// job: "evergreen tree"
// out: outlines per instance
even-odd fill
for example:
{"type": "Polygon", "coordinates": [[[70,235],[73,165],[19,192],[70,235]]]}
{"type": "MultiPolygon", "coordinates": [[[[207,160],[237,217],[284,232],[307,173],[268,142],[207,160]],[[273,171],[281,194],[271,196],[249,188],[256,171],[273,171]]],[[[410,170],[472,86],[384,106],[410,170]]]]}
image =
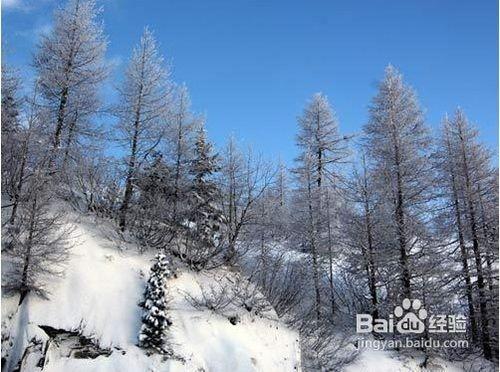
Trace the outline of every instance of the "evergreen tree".
{"type": "Polygon", "coordinates": [[[136,182],[138,194],[136,205],[132,206],[132,211],[134,223],[132,231],[135,236],[140,240],[142,246],[144,246],[155,249],[164,249],[172,235],[174,230],[171,225],[172,215],[171,200],[174,196],[174,189],[172,177],[172,170],[165,161],[162,153],[156,152],[151,156],[150,164],[143,169],[138,176],[136,182]]]}
{"type": "Polygon", "coordinates": [[[220,253],[221,243],[221,226],[224,221],[223,215],[221,210],[217,203],[219,199],[219,189],[213,179],[214,174],[219,170],[217,155],[212,154],[212,146],[207,140],[204,128],[200,128],[198,134],[195,146],[195,155],[191,165],[190,172],[193,178],[193,184],[190,192],[189,199],[190,210],[187,220],[186,258],[191,266],[196,269],[200,269],[206,266],[209,260],[220,253]]]}
{"type": "Polygon", "coordinates": [[[167,281],[173,274],[169,267],[169,263],[166,257],[162,252],[156,255],[156,263],[152,266],[144,295],[144,300],[140,305],[144,310],[139,338],[139,346],[156,351],[163,354],[172,354],[171,345],[169,346],[167,329],[173,324],[167,313],[169,299],[167,289],[167,281]]]}

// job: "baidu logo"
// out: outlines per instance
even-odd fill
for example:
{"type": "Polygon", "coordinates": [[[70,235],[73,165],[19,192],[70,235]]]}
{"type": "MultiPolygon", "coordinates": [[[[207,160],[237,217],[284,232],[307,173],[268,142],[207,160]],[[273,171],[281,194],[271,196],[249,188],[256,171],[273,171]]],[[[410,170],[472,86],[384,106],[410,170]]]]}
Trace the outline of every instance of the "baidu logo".
{"type": "Polygon", "coordinates": [[[396,324],[396,329],[400,334],[413,333],[420,334],[424,332],[425,328],[424,320],[427,318],[427,311],[423,308],[420,300],[416,299],[412,301],[406,297],[402,302],[402,306],[398,306],[394,309],[394,313],[395,317],[399,319],[396,324]]]}
{"type": "Polygon", "coordinates": [[[404,298],[400,306],[396,306],[392,314],[390,314],[388,319],[375,319],[369,314],[356,314],[356,328],[358,333],[368,333],[372,332],[383,333],[393,333],[396,331],[401,334],[422,334],[426,329],[426,321],[428,321],[427,329],[429,333],[462,333],[466,332],[466,318],[462,315],[432,315],[430,316],[420,300],[404,298]]]}

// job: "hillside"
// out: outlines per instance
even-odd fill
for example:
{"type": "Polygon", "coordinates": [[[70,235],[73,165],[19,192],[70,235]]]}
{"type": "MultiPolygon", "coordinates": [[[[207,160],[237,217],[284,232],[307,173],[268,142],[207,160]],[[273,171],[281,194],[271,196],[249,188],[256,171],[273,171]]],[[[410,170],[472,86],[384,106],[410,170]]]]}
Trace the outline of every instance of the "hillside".
{"type": "MultiPolygon", "coordinates": [[[[136,346],[140,324],[141,310],[137,305],[141,298],[151,262],[152,255],[137,253],[137,246],[119,244],[111,229],[103,221],[95,221],[90,217],[78,217],[70,213],[67,221],[74,226],[72,255],[64,276],[49,289],[51,293],[49,301],[29,295],[17,309],[18,297],[2,297],[2,356],[5,360],[5,370],[15,370],[20,360],[22,371],[232,371],[289,371],[300,370],[300,350],[297,334],[279,322],[273,310],[257,315],[242,308],[230,307],[221,315],[211,310],[195,308],[188,299],[199,298],[203,289],[211,288],[226,279],[225,287],[229,286],[236,274],[222,268],[202,274],[181,269],[169,282],[173,323],[171,336],[179,360],[163,360],[157,355],[148,356],[136,346]]],[[[3,270],[8,270],[8,262],[3,262],[3,270]]]]}

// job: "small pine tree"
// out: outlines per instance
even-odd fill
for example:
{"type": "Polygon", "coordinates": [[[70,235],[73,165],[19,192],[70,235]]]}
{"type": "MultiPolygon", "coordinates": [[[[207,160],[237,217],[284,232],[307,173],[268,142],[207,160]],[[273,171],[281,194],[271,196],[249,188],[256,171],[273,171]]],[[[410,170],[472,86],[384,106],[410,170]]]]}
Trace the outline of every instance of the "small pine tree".
{"type": "Polygon", "coordinates": [[[139,346],[148,349],[154,350],[163,354],[173,354],[169,344],[167,331],[168,327],[173,324],[167,313],[169,299],[166,284],[167,279],[173,274],[169,267],[169,262],[163,253],[159,253],[156,257],[156,263],[152,266],[144,295],[144,301],[139,304],[144,310],[139,338],[139,346]]]}

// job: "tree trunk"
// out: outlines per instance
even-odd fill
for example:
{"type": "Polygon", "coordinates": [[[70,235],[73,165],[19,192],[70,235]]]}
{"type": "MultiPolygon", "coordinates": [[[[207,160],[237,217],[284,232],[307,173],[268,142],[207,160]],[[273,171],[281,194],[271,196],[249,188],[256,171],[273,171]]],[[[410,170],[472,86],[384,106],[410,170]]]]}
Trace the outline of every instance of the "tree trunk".
{"type": "MultiPolygon", "coordinates": [[[[10,219],[9,221],[12,226],[15,222],[15,220],[17,215],[17,211],[21,196],[25,173],[28,154],[29,140],[30,134],[28,131],[27,137],[24,142],[23,145],[20,165],[19,166],[19,176],[17,184],[14,191],[12,209],[10,219]]],[[[27,130],[30,131],[30,128],[27,130]]]]}
{"type": "Polygon", "coordinates": [[[495,234],[491,233],[489,224],[488,224],[483,201],[482,194],[482,190],[479,184],[477,190],[479,204],[481,215],[481,228],[483,235],[484,242],[487,244],[487,249],[485,255],[487,266],[488,271],[487,275],[488,287],[491,297],[494,292],[493,263],[494,259],[493,257],[493,253],[495,250],[493,243],[495,239],[495,234]]]}
{"type": "Polygon", "coordinates": [[[312,193],[310,175],[310,169],[306,169],[307,173],[308,201],[309,225],[309,242],[311,250],[312,255],[313,273],[313,278],[315,294],[315,311],[317,320],[319,320],[321,316],[321,297],[320,293],[319,272],[318,254],[317,250],[316,241],[316,233],[317,233],[314,221],[314,215],[312,201],[312,193]]]}
{"type": "Polygon", "coordinates": [[[31,110],[30,115],[28,120],[28,124],[27,133],[22,145],[21,155],[21,159],[19,167],[19,174],[13,197],[13,202],[11,214],[9,221],[11,225],[13,225],[17,216],[17,212],[21,197],[24,181],[27,161],[28,159],[30,142],[34,120],[35,120],[35,113],[33,107],[35,107],[38,88],[36,84],[33,94],[33,98],[31,103],[31,110]]]}
{"type": "Polygon", "coordinates": [[[56,123],[56,127],[53,138],[53,145],[52,152],[49,163],[49,170],[52,172],[58,153],[61,141],[61,137],[64,124],[64,121],[66,110],[69,89],[66,85],[62,90],[57,116],[56,123]]]}
{"type": "Polygon", "coordinates": [[[474,257],[477,275],[477,283],[479,295],[481,326],[482,346],[484,355],[486,359],[491,360],[492,354],[490,342],[488,317],[487,308],[487,301],[485,291],[485,283],[482,264],[482,260],[479,243],[477,222],[476,217],[476,213],[474,207],[469,169],[463,137],[460,132],[460,139],[462,154],[462,162],[465,179],[466,194],[469,216],[471,234],[472,238],[474,257]]]}
{"type": "Polygon", "coordinates": [[[181,171],[181,157],[183,133],[182,132],[183,116],[182,114],[183,106],[180,108],[181,112],[178,116],[178,124],[177,141],[176,152],[177,150],[176,159],[175,171],[174,188],[174,200],[173,211],[172,216],[173,214],[173,221],[176,225],[178,221],[177,213],[178,205],[180,194],[179,186],[180,181],[181,171]]]}
{"type": "MultiPolygon", "coordinates": [[[[467,249],[465,243],[463,226],[456,179],[455,174],[455,169],[451,168],[450,172],[452,188],[453,206],[454,206],[456,226],[459,240],[459,245],[461,254],[462,270],[466,287],[466,294],[468,305],[468,309],[471,328],[472,342],[476,344],[478,337],[476,319],[473,298],[473,290],[470,272],[468,262],[468,258],[467,249]]],[[[452,157],[451,147],[448,139],[446,143],[447,147],[448,155],[452,157]]]]}
{"type": "Polygon", "coordinates": [[[119,226],[121,231],[124,232],[126,227],[127,221],[127,215],[132,195],[133,188],[133,184],[132,184],[135,173],[137,145],[138,137],[138,131],[139,123],[136,119],[134,126],[134,132],[128,168],[126,180],[125,185],[125,191],[124,196],[120,210],[120,215],[119,226]]]}
{"type": "Polygon", "coordinates": [[[144,86],[143,88],[145,63],[145,51],[143,48],[141,59],[141,72],[139,88],[138,92],[137,105],[135,109],[135,117],[134,121],[132,143],[128,167],[125,185],[125,191],[123,200],[120,209],[119,226],[121,231],[124,232],[127,224],[127,215],[133,191],[133,181],[136,171],[136,160],[138,148],[139,135],[143,94],[144,86]]]}
{"type": "Polygon", "coordinates": [[[37,203],[37,199],[35,194],[31,207],[29,227],[28,234],[28,238],[26,244],[26,250],[24,258],[23,270],[22,274],[21,283],[20,287],[21,287],[20,297],[18,306],[22,303],[24,299],[29,292],[28,281],[28,272],[30,267],[31,253],[31,249],[32,245],[36,213],[37,203]]]}
{"type": "Polygon", "coordinates": [[[378,308],[378,300],[376,286],[375,269],[375,265],[373,255],[373,240],[372,225],[370,207],[369,199],[368,197],[366,175],[364,175],[363,196],[364,200],[365,220],[366,233],[367,243],[367,250],[365,259],[366,265],[366,269],[368,277],[369,289],[371,298],[372,306],[372,313],[373,319],[378,319],[379,315],[378,308]]]}
{"type": "Polygon", "coordinates": [[[327,219],[328,239],[328,243],[329,265],[329,280],[330,298],[332,317],[335,313],[335,302],[334,291],[333,268],[333,255],[332,248],[333,242],[332,235],[330,209],[330,195],[327,190],[327,201],[326,199],[327,204],[326,209],[327,207],[327,219]]]}
{"type": "Polygon", "coordinates": [[[67,164],[69,160],[70,154],[70,148],[72,144],[74,138],[78,117],[78,112],[75,113],[75,118],[73,119],[69,125],[68,130],[68,135],[66,140],[66,144],[64,152],[64,156],[62,169],[64,170],[67,168],[67,164]]]}
{"type": "Polygon", "coordinates": [[[407,251],[406,252],[407,247],[405,226],[404,205],[404,199],[402,187],[401,165],[400,150],[397,141],[395,141],[395,157],[397,190],[396,191],[396,206],[395,211],[397,228],[397,232],[400,254],[400,262],[402,273],[401,272],[402,278],[401,278],[403,290],[403,295],[410,300],[412,298],[411,285],[411,280],[409,268],[409,261],[407,251]]]}
{"type": "Polygon", "coordinates": [[[459,240],[459,245],[461,254],[462,268],[462,272],[464,276],[464,280],[466,285],[466,295],[468,303],[469,318],[471,326],[472,340],[473,343],[477,342],[477,330],[476,317],[473,299],[473,290],[469,268],[468,261],[468,256],[464,238],[461,214],[456,187],[454,174],[452,175],[453,191],[453,202],[455,211],[455,215],[459,240]]]}

